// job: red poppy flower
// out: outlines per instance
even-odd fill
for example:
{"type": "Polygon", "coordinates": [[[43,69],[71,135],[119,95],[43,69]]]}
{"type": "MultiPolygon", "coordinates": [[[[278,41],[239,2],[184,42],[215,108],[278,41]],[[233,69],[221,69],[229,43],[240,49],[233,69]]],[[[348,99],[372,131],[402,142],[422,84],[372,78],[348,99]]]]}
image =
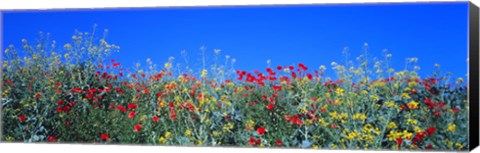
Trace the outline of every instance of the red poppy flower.
{"type": "Polygon", "coordinates": [[[282,86],[274,86],[271,88],[275,91],[281,91],[282,90],[282,86]]]}
{"type": "Polygon", "coordinates": [[[94,95],[90,93],[89,94],[88,92],[87,97],[90,101],[92,99],[94,95]]]}
{"type": "Polygon", "coordinates": [[[176,113],[175,115],[175,111],[171,110],[173,111],[170,111],[170,117],[172,120],[176,120],[177,118],[176,113]]]}
{"type": "Polygon", "coordinates": [[[130,118],[134,118],[136,113],[136,112],[133,111],[129,113],[128,117],[130,118]]]}
{"type": "Polygon", "coordinates": [[[63,109],[63,111],[68,112],[71,110],[71,107],[67,105],[68,106],[64,106],[63,109]]]}
{"type": "Polygon", "coordinates": [[[65,124],[68,128],[71,124],[71,122],[67,120],[65,124]]]}
{"type": "Polygon", "coordinates": [[[71,101],[70,103],[69,101],[69,105],[73,107],[74,106],[76,105],[76,102],[71,101]]]}
{"type": "Polygon", "coordinates": [[[310,80],[314,79],[313,78],[312,74],[308,73],[307,76],[308,79],[310,80]]]}
{"type": "Polygon", "coordinates": [[[152,119],[153,122],[158,122],[159,119],[158,116],[153,116],[152,119]]]}
{"type": "Polygon", "coordinates": [[[75,88],[71,90],[73,91],[71,92],[77,93],[81,93],[83,91],[79,88],[75,88]]]}
{"type": "Polygon", "coordinates": [[[397,138],[397,140],[396,138],[397,146],[400,150],[401,145],[403,141],[403,139],[401,138],[397,138]]]}
{"type": "Polygon", "coordinates": [[[455,108],[451,110],[453,111],[451,112],[456,113],[460,111],[460,109],[459,108],[455,108]]]}
{"type": "Polygon", "coordinates": [[[434,127],[430,127],[426,130],[427,134],[428,135],[432,135],[436,130],[436,128],[434,127]]]}
{"type": "Polygon", "coordinates": [[[441,102],[438,104],[438,108],[443,108],[443,107],[445,104],[445,102],[441,102]]]}
{"type": "Polygon", "coordinates": [[[113,67],[119,67],[120,65],[120,63],[115,63],[114,62],[113,67]]]}
{"type": "Polygon", "coordinates": [[[127,106],[129,110],[136,109],[137,107],[137,105],[132,103],[129,103],[131,104],[127,104],[129,105],[127,106]]]}
{"type": "Polygon", "coordinates": [[[425,146],[426,147],[424,148],[429,150],[433,148],[434,147],[430,144],[429,144],[425,146]]]}
{"type": "Polygon", "coordinates": [[[282,66],[277,66],[277,70],[282,70],[282,66]]]}
{"type": "Polygon", "coordinates": [[[277,140],[276,143],[277,146],[282,146],[282,141],[281,140],[277,140]]]}
{"type": "Polygon", "coordinates": [[[26,116],[24,115],[19,115],[18,118],[19,121],[22,122],[26,120],[26,116]]]}
{"type": "Polygon", "coordinates": [[[288,67],[290,70],[294,70],[294,66],[290,66],[288,67]]]}
{"type": "Polygon", "coordinates": [[[251,146],[255,145],[255,141],[256,141],[252,136],[249,140],[250,145],[253,145],[251,146]]]}
{"type": "Polygon", "coordinates": [[[272,104],[268,104],[267,109],[269,110],[273,110],[274,109],[274,105],[272,104]]]}
{"type": "Polygon", "coordinates": [[[59,113],[63,111],[63,107],[61,106],[60,106],[56,108],[57,112],[59,112],[59,113]]]}
{"type": "Polygon", "coordinates": [[[143,125],[138,124],[134,126],[134,131],[137,132],[141,130],[142,126],[143,125]]]}
{"type": "Polygon", "coordinates": [[[257,129],[257,133],[260,135],[263,135],[265,133],[265,129],[262,125],[262,127],[260,127],[257,129]]]}
{"type": "Polygon", "coordinates": [[[109,141],[110,139],[107,133],[104,133],[100,135],[101,139],[105,141],[109,141]]]}
{"type": "Polygon", "coordinates": [[[54,136],[49,136],[48,139],[49,142],[53,142],[57,141],[57,138],[54,136]]]}
{"type": "Polygon", "coordinates": [[[331,126],[331,128],[335,129],[335,128],[339,127],[334,123],[332,123],[331,126]]]}
{"type": "Polygon", "coordinates": [[[40,95],[41,96],[38,92],[35,96],[35,99],[39,99],[40,95]]]}
{"type": "Polygon", "coordinates": [[[119,105],[115,108],[118,110],[122,112],[126,112],[126,108],[120,105],[119,105]]]}

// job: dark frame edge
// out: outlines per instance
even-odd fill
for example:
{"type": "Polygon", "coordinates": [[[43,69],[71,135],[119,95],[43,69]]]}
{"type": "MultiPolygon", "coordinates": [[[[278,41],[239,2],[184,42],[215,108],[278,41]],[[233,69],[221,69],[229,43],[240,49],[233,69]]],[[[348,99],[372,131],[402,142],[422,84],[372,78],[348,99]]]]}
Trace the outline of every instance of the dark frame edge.
{"type": "Polygon", "coordinates": [[[469,46],[469,85],[468,83],[469,89],[469,103],[470,107],[469,118],[469,150],[471,151],[476,148],[479,144],[479,93],[479,69],[480,71],[479,64],[479,50],[480,52],[479,45],[479,7],[473,3],[469,2],[469,46]]]}

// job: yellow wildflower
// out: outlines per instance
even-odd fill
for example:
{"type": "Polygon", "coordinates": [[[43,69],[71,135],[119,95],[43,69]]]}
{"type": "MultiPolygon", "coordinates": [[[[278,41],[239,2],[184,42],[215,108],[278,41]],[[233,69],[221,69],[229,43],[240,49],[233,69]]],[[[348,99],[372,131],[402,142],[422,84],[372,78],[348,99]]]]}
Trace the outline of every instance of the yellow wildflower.
{"type": "Polygon", "coordinates": [[[456,125],[454,124],[449,124],[447,130],[447,131],[454,132],[455,132],[456,128],[456,125]]]}
{"type": "Polygon", "coordinates": [[[388,129],[396,129],[397,127],[396,123],[394,122],[390,122],[387,126],[388,129]]]}

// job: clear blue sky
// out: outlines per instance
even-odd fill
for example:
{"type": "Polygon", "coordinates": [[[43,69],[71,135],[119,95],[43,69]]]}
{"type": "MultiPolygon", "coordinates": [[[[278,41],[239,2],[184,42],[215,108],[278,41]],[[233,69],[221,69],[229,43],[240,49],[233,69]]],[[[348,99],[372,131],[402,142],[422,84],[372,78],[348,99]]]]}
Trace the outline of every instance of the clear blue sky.
{"type": "Polygon", "coordinates": [[[454,3],[437,3],[341,5],[279,6],[246,7],[162,8],[75,10],[25,11],[3,12],[3,46],[10,44],[19,45],[22,38],[33,40],[39,31],[50,32],[53,39],[62,44],[70,40],[75,29],[89,33],[95,23],[100,29],[109,28],[108,41],[121,46],[121,52],[112,56],[124,66],[132,66],[137,62],[145,63],[145,59],[151,58],[153,62],[162,65],[171,56],[176,56],[176,61],[180,61],[180,50],[186,50],[193,61],[199,54],[199,47],[205,45],[210,53],[217,48],[222,50],[222,57],[227,54],[237,59],[236,68],[248,70],[265,69],[267,59],[271,59],[273,65],[288,65],[301,62],[313,69],[323,64],[331,71],[330,62],[341,62],[343,48],[348,46],[353,57],[358,56],[362,51],[362,46],[366,41],[370,46],[370,54],[379,58],[383,49],[388,49],[393,55],[393,63],[396,70],[402,70],[406,57],[418,57],[421,68],[421,75],[430,74],[433,70],[435,63],[441,64],[443,70],[453,72],[456,77],[464,77],[467,71],[468,2],[456,2],[454,3]]]}

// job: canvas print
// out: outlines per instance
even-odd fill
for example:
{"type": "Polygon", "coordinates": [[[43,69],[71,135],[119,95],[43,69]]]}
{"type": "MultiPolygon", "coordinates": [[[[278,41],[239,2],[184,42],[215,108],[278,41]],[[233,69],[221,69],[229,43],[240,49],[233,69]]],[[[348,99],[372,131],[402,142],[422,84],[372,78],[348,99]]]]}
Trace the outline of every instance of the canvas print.
{"type": "Polygon", "coordinates": [[[405,150],[465,150],[469,149],[468,52],[468,3],[464,2],[426,3],[290,5],[254,6],[180,7],[50,10],[14,10],[2,12],[1,142],[147,145],[288,148],[328,149],[405,150]]]}

